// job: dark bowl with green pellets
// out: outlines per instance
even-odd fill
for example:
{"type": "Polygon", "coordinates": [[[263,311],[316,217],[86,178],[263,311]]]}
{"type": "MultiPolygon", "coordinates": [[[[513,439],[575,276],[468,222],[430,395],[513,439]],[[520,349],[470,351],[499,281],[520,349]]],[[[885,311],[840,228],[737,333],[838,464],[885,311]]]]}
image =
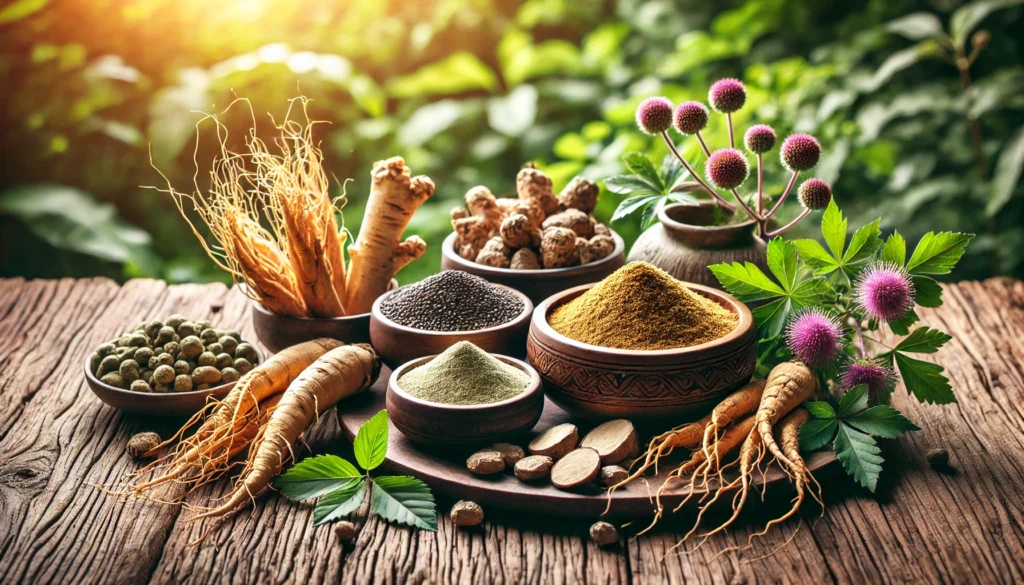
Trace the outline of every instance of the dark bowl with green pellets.
{"type": "Polygon", "coordinates": [[[427,447],[456,451],[469,451],[481,446],[523,435],[536,425],[543,410],[544,396],[539,375],[528,363],[508,356],[487,354],[472,344],[467,343],[454,346],[439,356],[425,356],[406,363],[393,372],[388,384],[386,406],[391,423],[411,441],[427,447]]]}

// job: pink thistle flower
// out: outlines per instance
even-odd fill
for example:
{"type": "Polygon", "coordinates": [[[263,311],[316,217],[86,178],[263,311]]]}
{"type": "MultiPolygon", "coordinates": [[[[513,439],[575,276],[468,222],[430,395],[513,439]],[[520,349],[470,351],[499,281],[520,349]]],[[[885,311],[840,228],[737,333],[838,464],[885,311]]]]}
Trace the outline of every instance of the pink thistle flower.
{"type": "Polygon", "coordinates": [[[836,317],[819,309],[813,308],[797,312],[791,319],[786,332],[787,345],[794,359],[800,360],[813,367],[819,367],[827,365],[837,358],[841,349],[842,326],[836,317]]]}
{"type": "Polygon", "coordinates": [[[906,270],[901,266],[892,262],[880,262],[872,265],[863,270],[857,280],[855,294],[856,304],[862,308],[869,317],[891,322],[897,321],[905,316],[914,306],[915,290],[912,280],[906,270]]]}
{"type": "Polygon", "coordinates": [[[752,152],[758,154],[764,153],[769,151],[774,147],[777,138],[774,129],[767,125],[763,124],[758,124],[749,128],[745,134],[744,141],[747,149],[752,152]]]}
{"type": "Polygon", "coordinates": [[[715,151],[708,159],[705,166],[705,173],[708,180],[717,187],[723,189],[733,189],[741,185],[749,175],[749,167],[746,157],[737,150],[727,148],[715,151]]]}
{"type": "Polygon", "coordinates": [[[839,389],[847,391],[861,385],[867,385],[870,395],[874,396],[891,388],[895,385],[895,372],[889,367],[876,361],[867,359],[860,359],[853,362],[844,367],[839,376],[838,384],[839,389]]]}
{"type": "Polygon", "coordinates": [[[817,210],[825,209],[832,199],[832,191],[830,185],[823,180],[816,178],[812,178],[802,183],[798,190],[798,196],[801,203],[804,207],[812,211],[817,210]]]}
{"type": "Polygon", "coordinates": [[[732,78],[726,78],[718,81],[713,84],[709,91],[709,102],[712,108],[721,113],[732,113],[742,108],[745,103],[746,97],[746,91],[744,85],[739,80],[732,78]]]}
{"type": "Polygon", "coordinates": [[[667,130],[672,125],[673,117],[673,107],[670,101],[663,97],[652,97],[644,100],[638,107],[636,113],[636,122],[641,131],[650,135],[657,135],[667,130]]]}
{"type": "Polygon", "coordinates": [[[820,143],[812,136],[805,134],[795,134],[786,138],[782,145],[780,154],[782,162],[786,168],[792,171],[806,171],[811,169],[818,163],[821,153],[820,143]]]}
{"type": "Polygon", "coordinates": [[[679,105],[675,111],[674,120],[674,125],[677,131],[684,135],[693,135],[703,130],[707,125],[709,118],[709,113],[707,107],[702,103],[695,101],[688,101],[679,105]]]}

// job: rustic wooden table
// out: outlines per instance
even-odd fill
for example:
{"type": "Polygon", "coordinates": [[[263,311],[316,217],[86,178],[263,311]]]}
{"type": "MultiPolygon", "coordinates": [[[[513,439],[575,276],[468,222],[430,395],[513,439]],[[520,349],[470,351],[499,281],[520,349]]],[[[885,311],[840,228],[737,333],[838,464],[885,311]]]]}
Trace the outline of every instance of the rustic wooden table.
{"type": "MultiPolygon", "coordinates": [[[[584,537],[587,525],[516,515],[491,514],[483,528],[459,531],[443,516],[437,534],[390,526],[374,518],[360,524],[355,545],[341,546],[331,527],[312,528],[312,509],[272,494],[261,498],[255,508],[235,515],[200,547],[187,546],[204,525],[185,521],[189,514],[178,507],[110,496],[94,486],[114,486],[137,465],[125,452],[126,440],[137,431],[169,429],[170,425],[125,416],[99,402],[85,384],[81,363],[92,348],[143,318],[178,313],[205,317],[254,339],[245,298],[221,285],[168,286],[160,281],[136,280],[121,286],[107,279],[47,281],[0,280],[0,583],[559,583],[730,583],[763,582],[838,583],[1024,583],[1024,282],[1001,280],[948,286],[943,308],[924,311],[923,319],[955,337],[934,359],[947,365],[960,402],[946,407],[922,406],[898,391],[896,404],[924,429],[885,446],[888,465],[876,496],[855,490],[843,476],[825,481],[827,507],[823,519],[813,510],[771,532],[743,556],[715,554],[758,531],[764,520],[755,512],[729,532],[712,538],[693,554],[663,556],[677,540],[682,524],[603,550],[584,537]],[[932,471],[924,455],[932,448],[949,449],[953,472],[932,471]],[[799,527],[792,542],[767,559],[748,561],[780,546],[799,527]]],[[[325,416],[306,441],[316,453],[346,450],[335,416],[325,416]]],[[[187,496],[187,501],[202,505],[226,492],[226,481],[187,496]]]]}

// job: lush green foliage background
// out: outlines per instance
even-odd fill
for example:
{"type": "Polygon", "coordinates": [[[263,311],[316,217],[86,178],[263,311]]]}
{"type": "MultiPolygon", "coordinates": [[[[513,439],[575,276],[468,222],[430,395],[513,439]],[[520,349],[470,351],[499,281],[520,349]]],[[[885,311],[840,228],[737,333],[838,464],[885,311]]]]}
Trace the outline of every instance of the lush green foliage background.
{"type": "MultiPolygon", "coordinates": [[[[863,2],[792,0],[622,0],[618,2],[463,0],[305,2],[293,0],[15,0],[0,8],[0,157],[0,249],[3,276],[152,276],[180,282],[224,279],[203,254],[167,196],[140,186],[163,185],[149,158],[180,188],[192,182],[196,111],[220,112],[235,96],[249,98],[257,112],[283,116],[289,98],[301,94],[313,98],[312,115],[331,123],[320,128],[328,167],[350,195],[345,220],[356,231],[373,160],[403,155],[413,170],[433,177],[439,191],[415,218],[412,230],[428,240],[429,254],[401,273],[406,283],[438,270],[440,242],[450,229],[446,215],[470,186],[486,184],[499,194],[512,194],[516,170],[526,161],[535,161],[551,174],[559,188],[578,173],[597,180],[621,171],[623,154],[640,149],[660,161],[665,147],[637,132],[631,119],[637,102],[651,95],[704,100],[709,83],[722,76],[742,77],[751,93],[739,127],[758,121],[773,124],[783,134],[796,130],[815,133],[827,148],[816,174],[833,182],[838,203],[856,222],[882,216],[883,232],[897,226],[911,243],[931,229],[982,233],[955,276],[1024,275],[1024,190],[1018,185],[1024,153],[1024,74],[1020,30],[1024,29],[1024,8],[1014,1],[878,0],[863,2]],[[960,45],[965,59],[985,40],[971,35],[987,30],[989,45],[976,54],[967,90],[955,63],[960,45]],[[972,135],[970,119],[978,119],[979,141],[972,135]]],[[[199,145],[200,181],[212,154],[208,135],[199,145]]],[[[614,225],[628,240],[638,235],[638,217],[614,225]]],[[[608,219],[620,196],[604,192],[599,214],[608,219]]],[[[772,157],[766,181],[777,189],[783,173],[772,157]]],[[[243,115],[226,120],[239,137],[250,121],[243,115]]],[[[710,130],[712,142],[723,144],[722,127],[710,130]]],[[[801,225],[805,234],[816,233],[817,219],[801,225]]],[[[699,159],[696,143],[685,145],[692,159],[699,159]]],[[[264,134],[270,119],[259,118],[264,134]]]]}

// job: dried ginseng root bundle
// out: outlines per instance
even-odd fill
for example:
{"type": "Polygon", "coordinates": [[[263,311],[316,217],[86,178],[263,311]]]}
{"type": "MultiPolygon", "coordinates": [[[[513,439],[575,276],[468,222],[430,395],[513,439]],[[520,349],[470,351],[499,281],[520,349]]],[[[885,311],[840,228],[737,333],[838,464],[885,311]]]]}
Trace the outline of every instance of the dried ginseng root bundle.
{"type": "Polygon", "coordinates": [[[358,240],[350,247],[351,265],[346,265],[344,250],[349,235],[337,219],[345,198],[332,199],[322,153],[312,134],[316,122],[309,120],[304,97],[293,99],[271,148],[256,135],[255,123],[245,140],[246,152],[234,153],[227,146],[228,130],[215,115],[206,115],[197,125],[197,133],[204,121],[214,122],[220,151],[211,165],[209,186],[204,190],[195,179],[192,194],[177,192],[169,183],[166,189],[210,257],[238,283],[244,283],[243,292],[275,314],[297,317],[328,318],[367,312],[373,301],[385,291],[397,271],[423,254],[426,245],[418,236],[399,241],[412,215],[435,189],[428,177],[413,177],[400,156],[376,163],[372,172],[373,184],[358,240]],[[208,227],[214,241],[208,241],[188,216],[194,211],[208,227]],[[303,122],[292,119],[295,103],[301,104],[303,122]]]}

